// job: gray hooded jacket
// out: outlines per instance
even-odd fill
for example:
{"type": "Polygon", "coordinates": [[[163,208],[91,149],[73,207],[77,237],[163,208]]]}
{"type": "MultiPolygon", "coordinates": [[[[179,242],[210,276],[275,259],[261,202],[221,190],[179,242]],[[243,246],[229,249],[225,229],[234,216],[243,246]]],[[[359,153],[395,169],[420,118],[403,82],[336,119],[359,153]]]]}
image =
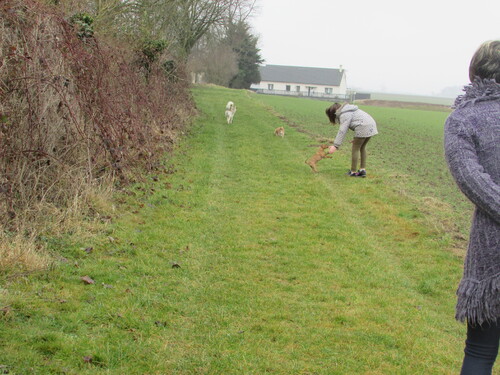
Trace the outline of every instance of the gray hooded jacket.
{"type": "Polygon", "coordinates": [[[355,132],[355,137],[364,138],[373,136],[378,134],[376,123],[374,119],[367,113],[359,109],[358,106],[350,104],[345,104],[339,108],[339,120],[340,124],[338,132],[334,142],[334,147],[339,148],[343,142],[343,141],[349,128],[355,132]]]}
{"type": "Polygon", "coordinates": [[[457,291],[456,319],[478,324],[495,321],[500,315],[500,85],[493,80],[478,80],[464,88],[465,94],[457,98],[454,110],[447,119],[445,125],[445,154],[449,168],[457,184],[462,191],[475,205],[475,209],[464,267],[463,276],[457,291]]]}

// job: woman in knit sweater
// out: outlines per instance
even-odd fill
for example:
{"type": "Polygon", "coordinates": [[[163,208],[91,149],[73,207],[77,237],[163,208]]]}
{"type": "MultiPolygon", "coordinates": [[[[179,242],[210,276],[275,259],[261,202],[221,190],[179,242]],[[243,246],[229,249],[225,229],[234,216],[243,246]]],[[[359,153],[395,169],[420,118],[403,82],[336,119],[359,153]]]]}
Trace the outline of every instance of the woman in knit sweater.
{"type": "Polygon", "coordinates": [[[376,123],[374,119],[367,113],[359,109],[357,106],[345,103],[343,104],[335,103],[326,109],[326,113],[332,125],[339,121],[340,125],[337,135],[334,141],[334,145],[329,148],[329,153],[335,152],[342,144],[348,129],[355,131],[355,136],[352,142],[352,150],[351,167],[347,174],[353,177],[366,177],[366,158],[367,160],[366,146],[372,136],[378,134],[376,123]],[[360,167],[357,171],[358,159],[360,162],[360,167]]]}
{"type": "Polygon", "coordinates": [[[457,291],[456,319],[467,322],[467,336],[461,374],[490,374],[498,352],[500,336],[500,41],[491,41],[482,44],[472,58],[469,69],[470,84],[464,88],[465,94],[458,97],[455,103],[455,109],[446,120],[445,129],[445,154],[449,168],[457,184],[462,191],[474,204],[475,208],[462,279],[457,291]]]}

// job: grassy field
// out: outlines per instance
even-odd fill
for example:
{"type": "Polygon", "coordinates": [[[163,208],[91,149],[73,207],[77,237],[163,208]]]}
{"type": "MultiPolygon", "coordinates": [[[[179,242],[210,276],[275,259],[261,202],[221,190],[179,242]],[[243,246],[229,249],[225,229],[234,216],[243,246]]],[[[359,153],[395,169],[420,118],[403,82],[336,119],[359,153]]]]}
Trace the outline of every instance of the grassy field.
{"type": "Polygon", "coordinates": [[[324,122],[324,101],[287,102],[284,98],[265,98],[243,91],[200,86],[193,91],[201,115],[167,163],[167,173],[153,176],[116,196],[117,208],[110,221],[103,224],[104,233],[82,243],[71,237],[45,240],[59,260],[52,270],[34,275],[1,275],[0,302],[0,370],[12,374],[398,374],[455,374],[460,368],[465,327],[454,321],[454,292],[461,275],[462,256],[452,249],[457,243],[435,222],[453,213],[454,206],[433,193],[433,210],[429,212],[417,202],[424,202],[425,196],[408,199],[414,188],[411,176],[393,177],[403,173],[397,163],[379,160],[392,146],[388,126],[408,128],[415,134],[440,133],[435,124],[444,114],[397,111],[372,107],[382,133],[371,147],[370,176],[365,179],[349,178],[343,175],[349,164],[348,146],[319,164],[320,173],[314,175],[304,162],[316,145],[336,132],[324,122]],[[227,125],[222,113],[227,100],[234,100],[238,108],[233,125],[227,125]],[[275,126],[286,126],[285,138],[272,136],[275,126]],[[420,133],[411,119],[419,117],[425,131],[420,133]],[[94,284],[82,282],[84,276],[91,278],[94,284]]]}
{"type": "MultiPolygon", "coordinates": [[[[373,138],[369,145],[369,172],[383,178],[385,183],[394,187],[401,195],[410,200],[432,219],[444,233],[455,239],[458,247],[463,247],[462,241],[468,234],[472,205],[459,191],[452,179],[445,162],[443,147],[443,129],[445,120],[449,113],[445,110],[439,110],[423,104],[421,106],[409,105],[411,109],[359,105],[360,107],[372,115],[378,123],[379,136],[373,138]]],[[[272,107],[274,112],[286,118],[290,125],[303,131],[319,141],[333,141],[339,126],[330,126],[324,111],[331,103],[305,99],[261,95],[257,99],[264,104],[272,107]]],[[[344,149],[349,152],[349,142],[354,132],[349,132],[346,138],[344,149]]],[[[344,165],[347,170],[350,166],[349,162],[344,165]]]]}

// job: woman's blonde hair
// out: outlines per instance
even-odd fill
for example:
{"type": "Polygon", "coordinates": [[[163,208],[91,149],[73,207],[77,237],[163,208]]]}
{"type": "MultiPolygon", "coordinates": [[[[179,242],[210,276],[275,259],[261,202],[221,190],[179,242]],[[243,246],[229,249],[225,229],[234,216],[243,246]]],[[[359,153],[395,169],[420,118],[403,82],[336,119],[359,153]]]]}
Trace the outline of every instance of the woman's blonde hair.
{"type": "Polygon", "coordinates": [[[469,78],[472,83],[477,76],[482,79],[493,79],[498,83],[500,83],[500,40],[486,41],[481,45],[472,57],[469,68],[469,78]]]}

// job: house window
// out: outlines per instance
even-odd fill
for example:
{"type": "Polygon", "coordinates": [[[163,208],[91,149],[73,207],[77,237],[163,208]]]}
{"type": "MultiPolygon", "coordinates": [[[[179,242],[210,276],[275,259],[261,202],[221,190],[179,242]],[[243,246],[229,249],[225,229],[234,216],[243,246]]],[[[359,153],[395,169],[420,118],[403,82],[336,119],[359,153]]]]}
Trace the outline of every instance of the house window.
{"type": "Polygon", "coordinates": [[[300,86],[296,86],[296,91],[299,92],[300,92],[300,86]]]}
{"type": "Polygon", "coordinates": [[[325,93],[327,94],[331,94],[333,93],[333,89],[331,88],[325,88],[325,93]]]}
{"type": "Polygon", "coordinates": [[[290,85],[286,85],[286,91],[291,91],[291,86],[290,85]]]}
{"type": "Polygon", "coordinates": [[[268,84],[268,90],[273,90],[274,88],[274,84],[268,84]]]}

